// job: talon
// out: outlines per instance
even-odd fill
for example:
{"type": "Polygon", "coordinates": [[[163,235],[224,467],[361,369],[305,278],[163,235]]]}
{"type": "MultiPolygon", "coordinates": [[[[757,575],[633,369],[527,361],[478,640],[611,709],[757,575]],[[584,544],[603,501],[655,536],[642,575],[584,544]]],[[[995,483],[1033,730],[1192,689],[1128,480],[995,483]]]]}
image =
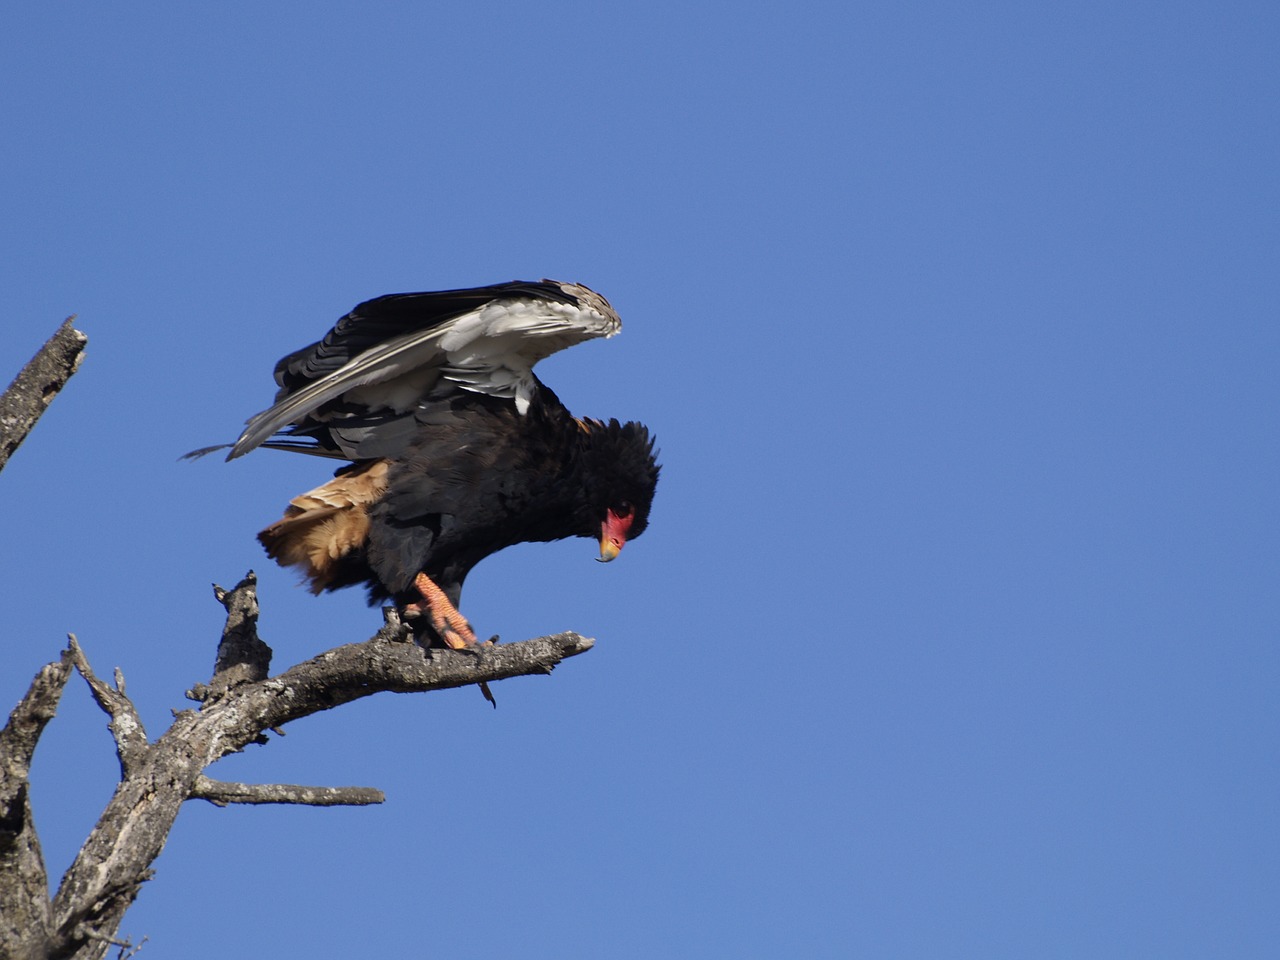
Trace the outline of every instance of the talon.
{"type": "Polygon", "coordinates": [[[452,629],[447,626],[437,629],[441,637],[449,648],[456,650],[463,650],[474,645],[469,644],[452,629]]]}

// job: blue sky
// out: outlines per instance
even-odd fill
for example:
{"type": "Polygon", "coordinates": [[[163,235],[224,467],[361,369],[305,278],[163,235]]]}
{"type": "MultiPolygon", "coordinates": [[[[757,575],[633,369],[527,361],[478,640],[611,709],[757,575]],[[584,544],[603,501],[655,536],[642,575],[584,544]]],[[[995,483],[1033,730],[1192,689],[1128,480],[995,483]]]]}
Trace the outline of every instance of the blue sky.
{"type": "MultiPolygon", "coordinates": [[[[280,667],[373,632],[380,618],[352,591],[314,599],[260,553],[253,534],[322,477],[313,461],[265,451],[234,463],[175,461],[188,449],[228,439],[272,397],[271,366],[369,296],[545,276],[588,283],[612,299],[625,332],[553,357],[538,370],[577,414],[645,420],[658,436],[665,466],[650,530],[606,568],[585,540],[515,548],[485,562],[469,579],[462,607],[481,631],[513,640],[569,628],[598,638],[598,648],[544,678],[499,683],[495,712],[473,691],[372,699],[294,725],[285,736],[208,771],[225,779],[381,786],[389,802],[368,810],[187,807],[123,929],[156,956],[750,957],[1265,957],[1279,938],[1277,520],[1280,15],[1266,3],[919,4],[273,4],[25,4],[0,20],[2,380],[73,311],[91,340],[84,367],[6,469],[0,701],[11,705],[73,630],[100,672],[122,669],[154,737],[210,668],[221,620],[208,586],[259,571],[263,631],[280,667]]],[[[116,765],[103,717],[74,683],[38,754],[34,798],[52,874],[61,874],[110,793],[116,765]]]]}

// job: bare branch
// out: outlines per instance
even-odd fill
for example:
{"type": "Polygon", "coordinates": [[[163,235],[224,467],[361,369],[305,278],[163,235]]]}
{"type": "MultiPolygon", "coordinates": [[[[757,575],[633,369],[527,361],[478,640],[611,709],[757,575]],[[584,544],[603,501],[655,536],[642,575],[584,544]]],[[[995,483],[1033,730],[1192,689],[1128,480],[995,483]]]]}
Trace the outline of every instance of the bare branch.
{"type": "Polygon", "coordinates": [[[127,775],[141,760],[149,748],[147,736],[140,717],[133,703],[124,693],[123,675],[117,667],[115,674],[118,688],[113,690],[108,684],[95,675],[74,634],[69,636],[69,652],[76,669],[85,679],[97,703],[112,718],[109,727],[115,740],[123,774],[127,775]]]}
{"type": "Polygon", "coordinates": [[[384,803],[386,793],[375,788],[363,787],[320,787],[285,784],[251,784],[217,781],[201,775],[197,778],[190,796],[194,799],[203,799],[221,807],[231,803],[258,804],[294,804],[320,806],[335,806],[344,805],[357,806],[384,803]]]}
{"type": "Polygon", "coordinates": [[[266,721],[259,730],[278,726],[329,708],[379,692],[413,693],[452,688],[528,675],[547,674],[564,659],[588,651],[595,641],[569,631],[511,644],[472,647],[464,650],[424,649],[416,645],[384,640],[380,635],[362,643],[345,645],[328,651],[244,692],[245,700],[253,699],[256,713],[266,721]]]}
{"type": "MultiPolygon", "coordinates": [[[[115,688],[96,676],[74,635],[60,661],[44,668],[0,735],[7,816],[0,824],[0,946],[0,955],[97,960],[114,944],[121,919],[151,872],[183,803],[194,797],[216,803],[284,803],[323,806],[381,803],[384,794],[374,788],[221,783],[204,776],[204,769],[222,757],[263,739],[264,731],[378,692],[423,692],[549,672],[562,660],[590,649],[594,641],[569,632],[508,645],[475,647],[464,650],[426,649],[406,640],[407,632],[392,610],[377,634],[369,640],[332,649],[273,677],[206,688],[201,708],[176,713],[172,726],[151,744],[117,670],[115,688]],[[72,668],[82,674],[97,703],[109,715],[122,769],[122,780],[50,903],[45,874],[27,803],[25,774],[39,732],[51,716],[72,668]]],[[[232,592],[218,591],[229,613],[218,663],[229,664],[213,682],[246,663],[265,670],[265,648],[253,629],[257,611],[253,577],[246,577],[232,592]]]]}
{"type": "Polygon", "coordinates": [[[82,937],[121,948],[122,951],[126,949],[133,949],[136,953],[136,949],[128,940],[121,940],[101,933],[88,926],[87,924],[82,924],[79,929],[78,932],[82,937]]]}
{"type": "Polygon", "coordinates": [[[19,373],[0,398],[0,471],[4,468],[10,456],[24,440],[52,400],[76,371],[82,359],[87,337],[72,326],[75,316],[68,318],[19,373]]]}
{"type": "Polygon", "coordinates": [[[50,943],[52,920],[47,875],[39,842],[33,823],[28,787],[29,770],[34,751],[45,726],[54,715],[72,668],[70,650],[64,652],[60,660],[46,665],[35,677],[27,693],[12,712],[8,722],[0,733],[0,877],[5,878],[0,884],[0,953],[6,944],[20,944],[32,957],[44,957],[50,943]]]}
{"type": "MultiPolygon", "coordinates": [[[[68,648],[59,660],[46,665],[35,677],[27,693],[11,713],[8,723],[0,732],[0,783],[7,784],[13,780],[25,781],[34,750],[45,726],[53,717],[72,669],[72,653],[68,648]]],[[[4,795],[0,794],[0,804],[4,795]]]]}
{"type": "Polygon", "coordinates": [[[271,648],[258,637],[256,628],[259,611],[256,595],[256,575],[250,570],[231,592],[214,585],[215,596],[227,611],[227,619],[217,653],[213,679],[207,695],[215,696],[240,683],[262,680],[268,676],[272,652],[271,648]]]}
{"type": "MultiPolygon", "coordinates": [[[[285,785],[219,784],[203,776],[204,769],[220,758],[260,739],[264,731],[378,692],[424,692],[525,675],[546,674],[563,659],[589,650],[594,642],[570,632],[497,647],[484,646],[463,651],[425,649],[403,640],[403,632],[392,616],[373,639],[332,649],[273,678],[239,683],[205,699],[199,709],[179,711],[171,727],[127,769],[125,777],[66,875],[53,901],[53,921],[58,955],[81,955],[85,928],[109,935],[115,931],[163,847],[182,804],[195,796],[215,802],[360,803],[381,802],[381,793],[370,788],[320,788],[285,785]]],[[[234,590],[246,593],[232,607],[250,601],[254,584],[247,578],[234,590]]],[[[122,694],[90,686],[111,705],[122,694]]],[[[102,956],[87,945],[83,956],[102,956]]]]}

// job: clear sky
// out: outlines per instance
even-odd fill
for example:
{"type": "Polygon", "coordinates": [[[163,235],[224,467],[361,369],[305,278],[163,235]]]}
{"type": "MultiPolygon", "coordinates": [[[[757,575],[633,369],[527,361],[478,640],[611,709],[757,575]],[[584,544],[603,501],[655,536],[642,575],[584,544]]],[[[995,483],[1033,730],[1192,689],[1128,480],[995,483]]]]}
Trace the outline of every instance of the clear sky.
{"type": "MultiPolygon", "coordinates": [[[[369,296],[545,276],[588,283],[613,301],[625,331],[550,359],[538,370],[576,414],[644,420],[658,435],[665,465],[650,530],[605,567],[587,540],[514,548],[476,568],[462,604],[480,632],[514,640],[569,628],[598,638],[596,649],[543,678],[498,683],[496,712],[472,689],[422,697],[380,696],[310,720],[208,772],[226,779],[382,786],[388,803],[365,809],[187,807],[121,933],[151,939],[142,957],[881,958],[1264,958],[1280,942],[1278,400],[1280,268],[1280,14],[1273,3],[296,3],[17,3],[0,15],[0,356],[6,381],[70,312],[91,340],[85,365],[5,471],[0,714],[74,630],[100,673],[119,665],[154,737],[211,667],[222,615],[208,588],[259,571],[263,634],[281,667],[373,632],[380,620],[354,591],[314,599],[262,555],[253,534],[328,472],[314,460],[265,451],[233,463],[176,461],[186,449],[227,440],[272,397],[271,366],[369,296]]],[[[37,756],[34,796],[51,872],[60,876],[109,795],[117,767],[104,719],[74,680],[37,756]]]]}

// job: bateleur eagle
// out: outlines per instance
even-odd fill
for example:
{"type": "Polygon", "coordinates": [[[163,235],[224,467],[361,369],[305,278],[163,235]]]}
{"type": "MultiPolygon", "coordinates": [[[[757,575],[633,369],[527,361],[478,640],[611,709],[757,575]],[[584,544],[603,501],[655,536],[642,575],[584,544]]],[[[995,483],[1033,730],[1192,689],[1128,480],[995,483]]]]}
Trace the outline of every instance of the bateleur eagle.
{"type": "Polygon", "coordinates": [[[261,446],[349,461],[326,483],[293,499],[283,517],[258,535],[273,560],[300,569],[315,594],[363,583],[372,604],[390,598],[427,634],[426,625],[447,645],[461,649],[477,640],[457,608],[465,576],[481,559],[509,545],[579,536],[599,539],[601,560],[611,560],[646,528],[659,471],[652,439],[644,424],[575,418],[532,371],[538,360],[578,342],[617,334],[621,320],[605,298],[582,285],[545,280],[508,282],[479,288],[387,295],[361,303],[317,342],[283,358],[274,369],[279,389],[273,406],[251,418],[226,459],[231,460],[261,446]]]}

